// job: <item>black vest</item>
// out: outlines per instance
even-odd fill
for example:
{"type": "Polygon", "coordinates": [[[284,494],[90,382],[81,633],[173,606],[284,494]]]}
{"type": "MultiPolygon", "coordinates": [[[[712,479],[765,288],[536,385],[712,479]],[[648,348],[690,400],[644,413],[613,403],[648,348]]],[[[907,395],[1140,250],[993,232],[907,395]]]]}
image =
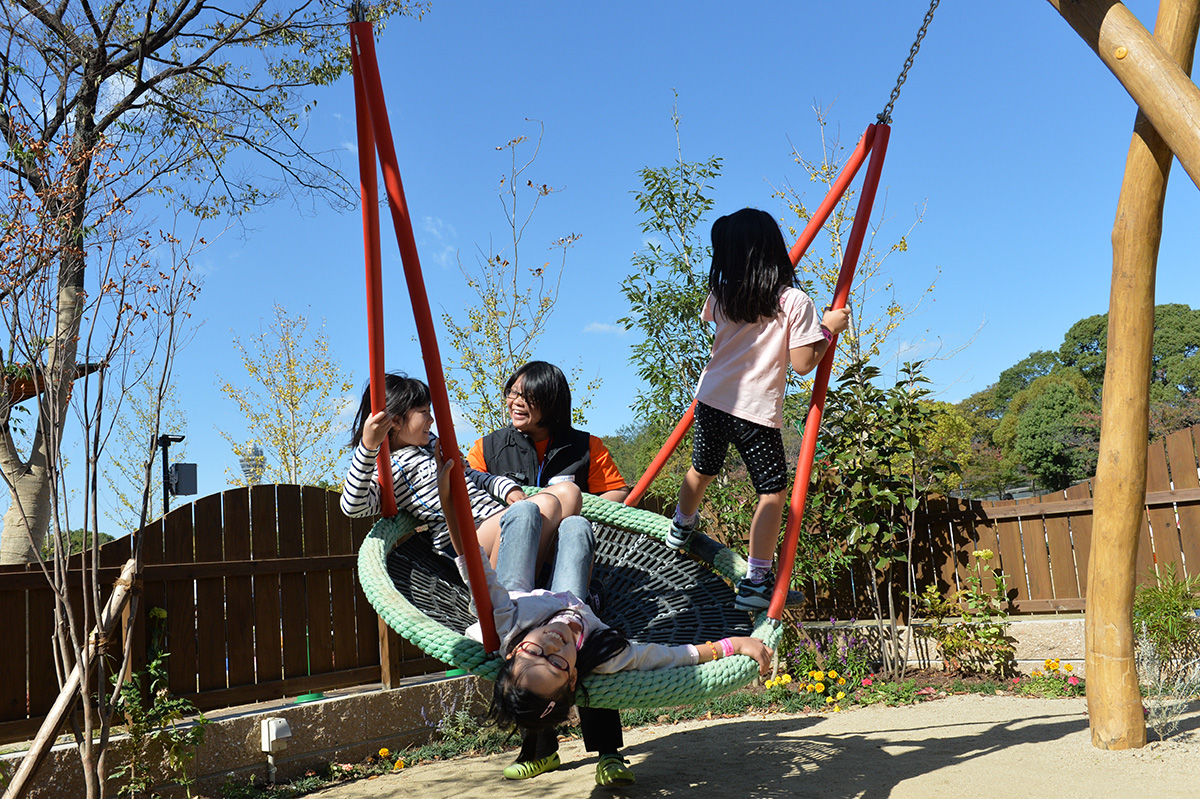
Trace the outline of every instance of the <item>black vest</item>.
{"type": "Polygon", "coordinates": [[[527,436],[509,425],[483,438],[483,454],[488,473],[506,476],[523,486],[546,487],[553,476],[572,475],[577,486],[585,493],[589,493],[588,479],[590,467],[590,433],[572,429],[552,435],[540,473],[535,445],[527,436]]]}

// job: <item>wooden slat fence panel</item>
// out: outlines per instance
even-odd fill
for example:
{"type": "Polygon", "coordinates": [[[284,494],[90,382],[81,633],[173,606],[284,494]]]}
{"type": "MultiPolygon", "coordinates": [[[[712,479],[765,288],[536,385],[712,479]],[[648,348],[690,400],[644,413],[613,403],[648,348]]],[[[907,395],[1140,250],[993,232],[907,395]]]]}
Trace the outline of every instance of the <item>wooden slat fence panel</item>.
{"type": "MultiPolygon", "coordinates": [[[[197,689],[198,661],[196,639],[195,587],[193,581],[173,581],[166,584],[166,618],[168,662],[168,684],[172,693],[179,695],[195,693],[197,689]]],[[[194,563],[194,536],[191,504],[173,510],[164,517],[164,559],[171,563],[194,563]]]]}
{"type": "MultiPolygon", "coordinates": [[[[1044,519],[1045,540],[1053,589],[1053,597],[1057,599],[1078,599],[1080,596],[1069,522],[1066,516],[1049,516],[1044,519]]],[[[1057,498],[1061,495],[1048,495],[1042,498],[1043,504],[1049,496],[1057,498]]]]}
{"type": "MultiPolygon", "coordinates": [[[[332,571],[330,578],[333,649],[333,664],[339,671],[360,666],[358,658],[355,607],[355,594],[356,576],[349,570],[332,571]]],[[[331,508],[327,516],[329,531],[329,550],[331,555],[349,555],[354,553],[350,521],[339,509],[331,508]]],[[[336,501],[331,497],[330,502],[336,501]]]]}
{"type": "MultiPolygon", "coordinates": [[[[304,588],[307,601],[309,674],[321,674],[333,671],[330,569],[307,571],[304,576],[304,588]]],[[[330,512],[341,513],[337,507],[330,508],[328,498],[334,495],[330,492],[316,487],[306,487],[301,490],[301,506],[302,510],[305,558],[329,555],[329,538],[327,516],[330,512]]]]}
{"type": "MultiPolygon", "coordinates": [[[[1020,519],[1022,552],[1028,582],[1030,599],[1050,598],[1054,597],[1051,579],[1044,521],[1040,515],[1020,519]]],[[[1042,497],[1033,497],[1026,499],[1018,500],[1018,506],[1042,504],[1042,497]]],[[[1054,496],[1054,499],[1061,499],[1061,496],[1054,496]]]]}
{"type": "MultiPolygon", "coordinates": [[[[280,575],[280,593],[283,647],[284,678],[308,676],[307,605],[304,574],[292,573],[280,575]]],[[[276,494],[279,546],[279,556],[287,558],[304,557],[304,536],[299,487],[279,485],[276,494]]]]}
{"type": "MultiPolygon", "coordinates": [[[[1076,567],[1076,578],[1078,590],[1078,597],[1086,597],[1088,571],[1092,534],[1092,512],[1081,512],[1067,517],[1076,567]]],[[[1067,500],[1091,499],[1091,485],[1089,480],[1070,487],[1063,493],[1067,500]]]]}
{"type": "MultiPolygon", "coordinates": [[[[1173,570],[1176,576],[1183,576],[1183,560],[1175,511],[1170,505],[1147,508],[1148,531],[1153,544],[1153,555],[1152,568],[1161,575],[1168,569],[1173,570]]],[[[1171,489],[1165,442],[1160,440],[1152,443],[1148,450],[1146,492],[1165,491],[1171,489]]]]}
{"type": "MultiPolygon", "coordinates": [[[[226,650],[227,635],[226,626],[229,615],[225,606],[225,582],[223,577],[207,577],[196,580],[195,591],[197,608],[196,619],[196,631],[198,654],[198,690],[202,692],[227,688],[226,650]]],[[[214,494],[198,500],[192,504],[195,542],[195,557],[198,562],[211,562],[224,560],[223,544],[221,494],[214,494]]]]}
{"type": "MultiPolygon", "coordinates": [[[[1166,447],[1171,467],[1171,476],[1175,490],[1200,489],[1200,477],[1195,466],[1200,459],[1195,443],[1200,426],[1175,432],[1166,438],[1166,447]]],[[[1190,576],[1200,575],[1200,504],[1180,504],[1176,508],[1183,555],[1186,573],[1190,576]]]]}
{"type": "MultiPolygon", "coordinates": [[[[280,577],[276,574],[255,575],[253,582],[256,667],[256,684],[273,683],[282,679],[282,639],[279,590],[280,577]]],[[[255,485],[250,490],[252,560],[274,559],[279,556],[274,485],[255,485]]]]}
{"type": "MultiPolygon", "coordinates": [[[[231,688],[253,685],[255,681],[255,664],[253,576],[234,576],[225,577],[225,602],[228,671],[227,684],[231,688]]],[[[223,515],[222,535],[224,556],[230,562],[250,561],[252,557],[249,503],[249,490],[245,487],[224,492],[221,496],[223,515]]]]}

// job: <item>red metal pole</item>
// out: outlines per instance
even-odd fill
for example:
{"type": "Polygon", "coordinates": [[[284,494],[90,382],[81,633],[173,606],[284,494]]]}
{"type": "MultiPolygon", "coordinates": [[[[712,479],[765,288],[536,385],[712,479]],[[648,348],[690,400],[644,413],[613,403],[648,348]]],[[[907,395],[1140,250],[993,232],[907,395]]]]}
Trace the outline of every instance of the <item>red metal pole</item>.
{"type": "Polygon", "coordinates": [[[350,28],[354,64],[363,71],[363,80],[396,236],[400,251],[422,353],[443,455],[454,462],[451,478],[452,496],[461,534],[471,590],[481,624],[485,650],[492,652],[499,650],[499,640],[495,630],[493,609],[487,589],[476,532],[466,490],[462,458],[457,444],[434,326],[402,184],[378,69],[371,23],[351,23],[350,28]]]}
{"type": "MultiPolygon", "coordinates": [[[[354,82],[360,183],[364,236],[365,277],[367,310],[371,409],[374,414],[386,407],[384,377],[385,361],[381,266],[381,252],[378,205],[375,142],[370,120],[370,114],[360,69],[357,60],[353,72],[354,82]]],[[[390,447],[386,438],[382,443],[377,459],[382,515],[389,518],[397,515],[397,510],[390,466],[390,447]]]]}
{"type": "MultiPolygon", "coordinates": [[[[872,148],[876,125],[869,125],[821,204],[811,217],[801,235],[788,253],[793,266],[797,265],[853,179],[872,148]]],[[[693,422],[695,401],[693,402],[659,452],[624,502],[628,506],[633,506],[639,501],[687,432],[693,422]]]]}
{"type": "MultiPolygon", "coordinates": [[[[780,621],[790,583],[798,543],[799,527],[803,517],[812,470],[817,438],[837,342],[836,335],[817,369],[800,451],[788,518],[777,571],[778,577],[767,617],[780,621]]],[[[871,126],[876,129],[870,160],[831,307],[835,309],[844,307],[848,300],[857,262],[868,224],[887,148],[890,126],[879,124],[871,126]]]]}

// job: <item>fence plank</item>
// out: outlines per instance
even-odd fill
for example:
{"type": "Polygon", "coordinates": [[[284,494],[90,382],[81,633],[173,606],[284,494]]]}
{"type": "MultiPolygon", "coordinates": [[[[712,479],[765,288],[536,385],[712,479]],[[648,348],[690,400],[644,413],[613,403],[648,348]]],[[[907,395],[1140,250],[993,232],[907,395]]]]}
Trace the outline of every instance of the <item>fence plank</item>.
{"type": "Polygon", "coordinates": [[[0,673],[0,723],[28,719],[28,680],[27,662],[29,647],[27,640],[28,627],[27,623],[26,590],[0,590],[0,618],[5,620],[5,638],[11,642],[12,653],[4,658],[4,668],[0,673]]]}
{"type": "MultiPolygon", "coordinates": [[[[937,496],[926,499],[924,506],[927,516],[927,528],[931,560],[929,582],[936,582],[939,591],[945,596],[958,589],[956,536],[951,521],[951,514],[959,511],[960,505],[956,499],[953,505],[944,497],[937,496]]],[[[918,581],[917,591],[924,590],[924,583],[918,581]]]]}
{"type": "MultiPolygon", "coordinates": [[[[989,569],[984,573],[983,588],[992,594],[997,590],[993,570],[998,568],[1007,576],[1008,594],[1005,599],[1014,598],[1014,580],[1005,564],[999,545],[995,523],[989,521],[985,515],[983,503],[971,500],[967,505],[971,513],[973,527],[971,531],[973,550],[990,550],[994,557],[989,563],[989,569]]],[[[965,552],[963,562],[969,562],[970,552],[965,552]]]]}
{"type": "MultiPolygon", "coordinates": [[[[231,688],[254,684],[254,619],[253,578],[249,576],[226,576],[225,581],[225,599],[228,670],[228,683],[231,688]]],[[[223,516],[222,538],[225,557],[230,562],[251,560],[251,539],[249,501],[249,490],[245,487],[224,492],[221,496],[223,516]]]]}
{"type": "Polygon", "coordinates": [[[29,648],[28,659],[28,687],[30,712],[31,716],[44,716],[51,708],[59,693],[58,672],[55,667],[54,646],[55,623],[54,616],[55,601],[53,592],[48,585],[39,589],[30,589],[27,593],[28,620],[27,624],[29,648]]]}
{"type": "MultiPolygon", "coordinates": [[[[302,573],[280,575],[283,647],[283,666],[285,679],[308,675],[307,604],[305,594],[305,579],[302,573]]],[[[280,485],[276,488],[280,557],[302,557],[304,553],[304,539],[302,519],[300,509],[300,492],[298,486],[280,485]]]]}
{"type": "MultiPolygon", "coordinates": [[[[363,592],[355,570],[354,577],[354,586],[358,657],[359,667],[380,664],[380,649],[378,635],[378,616],[363,592]]],[[[354,553],[358,550],[373,526],[375,518],[352,518],[350,527],[354,553]]]]}
{"type": "MultiPolygon", "coordinates": [[[[305,573],[304,586],[307,602],[309,674],[321,674],[333,671],[330,570],[315,570],[305,573]]],[[[304,487],[301,491],[305,557],[323,556],[329,553],[327,513],[329,508],[325,496],[332,492],[316,487],[304,487]]]]}
{"type": "MultiPolygon", "coordinates": [[[[196,639],[196,614],[194,594],[195,584],[192,579],[170,581],[165,585],[167,642],[168,660],[168,682],[171,692],[178,695],[194,693],[197,689],[198,661],[196,639]]],[[[186,563],[194,561],[194,535],[191,505],[172,510],[164,519],[164,557],[168,563],[186,563]]]]}
{"type": "MultiPolygon", "coordinates": [[[[1164,574],[1166,570],[1172,570],[1176,576],[1183,576],[1183,559],[1174,508],[1170,506],[1148,507],[1147,514],[1150,534],[1153,542],[1155,567],[1159,574],[1164,574]]],[[[1167,454],[1164,441],[1160,440],[1151,443],[1148,448],[1147,473],[1147,491],[1171,490],[1171,483],[1168,471],[1167,454]]]]}
{"type": "MultiPolygon", "coordinates": [[[[227,687],[226,628],[228,613],[225,604],[225,586],[223,577],[207,577],[196,580],[195,586],[197,607],[198,687],[201,692],[227,687]]],[[[196,560],[202,562],[223,560],[223,547],[221,495],[213,494],[197,500],[193,505],[196,560]]]]}
{"type": "Polygon", "coordinates": [[[1044,519],[1045,538],[1049,559],[1050,572],[1053,583],[1053,597],[1059,599],[1080,597],[1074,554],[1071,540],[1069,518],[1064,516],[1051,516],[1044,519]]]}
{"type": "MultiPolygon", "coordinates": [[[[1194,442],[1194,434],[1200,430],[1199,426],[1175,432],[1166,438],[1166,447],[1171,467],[1171,476],[1176,489],[1183,490],[1200,488],[1200,480],[1196,465],[1199,459],[1194,442]]],[[[1200,575],[1200,505],[1180,503],[1176,509],[1178,520],[1181,546],[1186,574],[1190,576],[1200,575]]]]}
{"type": "MultiPolygon", "coordinates": [[[[358,660],[355,609],[355,574],[351,568],[331,571],[331,606],[334,667],[339,670],[358,667],[358,660]]],[[[351,554],[353,550],[350,519],[343,514],[340,509],[332,506],[337,500],[331,492],[327,500],[330,505],[327,515],[330,555],[351,554]]]]}
{"type": "MultiPolygon", "coordinates": [[[[1039,518],[1022,518],[1020,522],[1022,544],[1027,575],[1029,583],[1030,599],[1035,600],[1050,599],[1054,597],[1044,519],[1039,518]]],[[[1017,504],[1033,506],[1040,504],[1045,498],[1058,499],[1062,498],[1058,493],[1020,500],[1017,504]]]]}
{"type": "MultiPolygon", "coordinates": [[[[1008,575],[1010,592],[1015,591],[1014,599],[1022,601],[1030,599],[1030,590],[1026,576],[1024,558],[1021,545],[1021,534],[1019,522],[1014,518],[999,521],[995,528],[997,543],[997,551],[1000,556],[1003,571],[1008,575]]],[[[1012,507],[1017,505],[1017,501],[1008,500],[991,503],[985,503],[985,507],[1012,507]]]]}
{"type": "MultiPolygon", "coordinates": [[[[256,667],[256,683],[266,683],[282,679],[282,643],[279,589],[279,575],[255,575],[253,583],[256,667]]],[[[252,558],[277,558],[279,547],[276,519],[275,489],[270,485],[254,485],[250,492],[252,558]]]]}
{"type": "MultiPolygon", "coordinates": [[[[1069,517],[1068,525],[1070,532],[1076,568],[1076,578],[1080,597],[1086,597],[1093,519],[1092,512],[1088,512],[1069,517]]],[[[1091,496],[1090,482],[1086,481],[1069,487],[1064,493],[1068,499],[1083,499],[1091,496]]]]}

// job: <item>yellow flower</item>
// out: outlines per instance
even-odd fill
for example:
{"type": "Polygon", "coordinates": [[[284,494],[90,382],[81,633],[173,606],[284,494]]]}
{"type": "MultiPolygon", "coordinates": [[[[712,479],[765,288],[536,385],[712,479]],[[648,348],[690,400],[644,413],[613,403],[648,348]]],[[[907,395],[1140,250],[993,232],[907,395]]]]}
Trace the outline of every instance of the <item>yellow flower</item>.
{"type": "Polygon", "coordinates": [[[834,679],[838,677],[837,671],[833,670],[828,671],[828,676],[832,679],[834,679]]]}
{"type": "Polygon", "coordinates": [[[817,693],[823,693],[825,690],[825,686],[823,682],[819,682],[815,684],[814,689],[817,693]]]}
{"type": "Polygon", "coordinates": [[[825,675],[823,671],[817,671],[812,674],[813,678],[818,682],[820,682],[824,679],[825,675]]]}
{"type": "Polygon", "coordinates": [[[833,712],[841,712],[841,710],[840,705],[834,705],[833,709],[832,707],[833,712]]]}
{"type": "Polygon", "coordinates": [[[846,681],[844,677],[839,677],[837,681],[838,686],[839,685],[843,685],[847,682],[846,681]]]}
{"type": "Polygon", "coordinates": [[[836,696],[836,699],[839,700],[845,698],[845,692],[839,691],[836,696]]]}
{"type": "Polygon", "coordinates": [[[1042,672],[1041,670],[1037,670],[1035,669],[1032,673],[1033,678],[1034,677],[1040,677],[1042,676],[1042,672]]]}
{"type": "Polygon", "coordinates": [[[973,552],[974,557],[980,560],[987,560],[994,557],[994,552],[989,549],[981,549],[973,552]]]}
{"type": "Polygon", "coordinates": [[[826,699],[826,703],[828,704],[832,704],[836,701],[834,697],[829,695],[826,699]]]}
{"type": "Polygon", "coordinates": [[[385,747],[378,750],[378,757],[387,759],[390,755],[390,751],[385,747]]]}
{"type": "Polygon", "coordinates": [[[1073,671],[1073,665],[1068,663],[1063,667],[1065,671],[1069,672],[1073,671]]]}
{"type": "Polygon", "coordinates": [[[792,676],[786,672],[781,678],[783,684],[790,684],[792,681],[792,676]]]}
{"type": "Polygon", "coordinates": [[[393,767],[392,771],[397,771],[401,770],[405,768],[405,761],[402,759],[397,759],[393,767]]]}
{"type": "Polygon", "coordinates": [[[814,690],[814,686],[810,683],[806,683],[804,686],[804,690],[808,693],[810,693],[814,690]]]}

